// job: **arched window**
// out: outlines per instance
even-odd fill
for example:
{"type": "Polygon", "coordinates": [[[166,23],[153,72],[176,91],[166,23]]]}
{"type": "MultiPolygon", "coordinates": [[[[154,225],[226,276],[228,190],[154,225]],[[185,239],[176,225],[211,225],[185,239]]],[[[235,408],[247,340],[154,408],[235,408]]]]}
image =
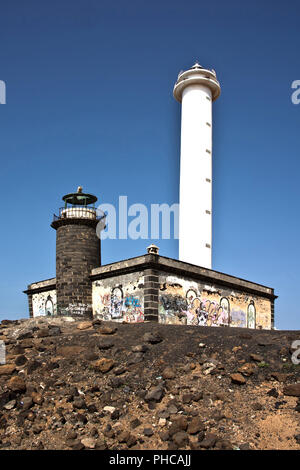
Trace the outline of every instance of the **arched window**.
{"type": "Polygon", "coordinates": [[[255,306],[253,301],[251,301],[248,306],[247,313],[247,327],[250,328],[255,329],[256,325],[256,311],[255,306]]]}
{"type": "Polygon", "coordinates": [[[220,301],[220,307],[222,311],[222,317],[224,326],[225,325],[229,325],[230,323],[230,305],[229,301],[226,297],[222,297],[220,301]]]}
{"type": "Polygon", "coordinates": [[[50,316],[54,314],[54,308],[52,299],[50,295],[47,298],[45,305],[45,314],[46,316],[50,316]]]}
{"type": "Polygon", "coordinates": [[[123,314],[123,291],[120,287],[116,287],[112,289],[111,298],[111,303],[110,310],[111,318],[121,318],[123,314]]]}

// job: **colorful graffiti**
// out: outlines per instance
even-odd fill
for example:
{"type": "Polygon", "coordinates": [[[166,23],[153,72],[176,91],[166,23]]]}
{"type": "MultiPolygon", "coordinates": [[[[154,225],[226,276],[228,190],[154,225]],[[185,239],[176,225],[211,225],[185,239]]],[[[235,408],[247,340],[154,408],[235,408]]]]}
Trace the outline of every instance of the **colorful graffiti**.
{"type": "Polygon", "coordinates": [[[271,315],[270,306],[270,302],[257,298],[255,303],[251,297],[246,294],[235,293],[228,289],[218,289],[217,286],[210,285],[206,285],[186,279],[182,279],[172,276],[160,276],[160,283],[159,308],[159,322],[169,324],[181,324],[207,326],[221,326],[257,328],[270,328],[271,315]],[[261,306],[261,311],[258,316],[256,308],[256,301],[261,306]]]}
{"type": "Polygon", "coordinates": [[[124,300],[124,321],[128,322],[143,322],[144,320],[144,316],[142,306],[138,297],[130,296],[126,296],[124,300]]]}
{"type": "Polygon", "coordinates": [[[208,299],[202,299],[195,297],[190,305],[186,315],[190,316],[190,320],[188,320],[188,324],[195,324],[205,326],[223,326],[228,325],[229,321],[228,312],[222,305],[215,301],[212,301],[208,299]]]}
{"type": "Polygon", "coordinates": [[[117,287],[113,289],[111,294],[109,297],[106,293],[101,299],[102,309],[102,313],[97,315],[100,319],[107,320],[124,321],[128,323],[135,322],[143,322],[144,320],[143,309],[139,297],[131,295],[126,295],[124,296],[121,288],[117,287]]]}
{"type": "Polygon", "coordinates": [[[125,293],[121,286],[110,287],[96,284],[93,287],[93,300],[94,314],[97,318],[108,321],[116,321],[130,323],[138,323],[144,321],[143,304],[143,292],[140,287],[140,280],[136,280],[136,281],[125,283],[125,293]]]}
{"type": "Polygon", "coordinates": [[[228,325],[229,321],[229,306],[204,298],[200,298],[194,290],[190,289],[187,293],[185,299],[179,296],[161,295],[160,298],[160,320],[165,323],[169,323],[172,322],[172,316],[175,320],[176,316],[180,323],[183,323],[188,325],[215,326],[228,325]]]}

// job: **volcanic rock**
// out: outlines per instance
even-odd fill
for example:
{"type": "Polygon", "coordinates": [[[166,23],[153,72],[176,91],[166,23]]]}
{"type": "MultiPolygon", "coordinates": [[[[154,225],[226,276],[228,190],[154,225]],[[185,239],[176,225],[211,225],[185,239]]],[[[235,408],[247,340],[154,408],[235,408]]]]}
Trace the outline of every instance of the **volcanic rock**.
{"type": "Polygon", "coordinates": [[[95,369],[101,371],[102,373],[106,373],[112,369],[114,367],[115,363],[112,359],[104,358],[102,358],[92,363],[95,369]]]}
{"type": "Polygon", "coordinates": [[[283,394],[289,396],[300,397],[300,382],[294,384],[286,385],[283,390],[283,394]]]}
{"type": "Polygon", "coordinates": [[[0,365],[0,376],[5,375],[10,375],[14,372],[16,368],[14,364],[3,364],[5,365],[0,365]]]}
{"type": "Polygon", "coordinates": [[[231,378],[232,382],[236,384],[241,385],[245,384],[246,382],[245,378],[239,373],[233,373],[235,374],[231,374],[231,378]]]}
{"type": "Polygon", "coordinates": [[[9,381],[7,384],[8,388],[13,391],[18,392],[24,392],[26,389],[26,385],[24,381],[21,377],[17,376],[13,376],[9,381]]]}

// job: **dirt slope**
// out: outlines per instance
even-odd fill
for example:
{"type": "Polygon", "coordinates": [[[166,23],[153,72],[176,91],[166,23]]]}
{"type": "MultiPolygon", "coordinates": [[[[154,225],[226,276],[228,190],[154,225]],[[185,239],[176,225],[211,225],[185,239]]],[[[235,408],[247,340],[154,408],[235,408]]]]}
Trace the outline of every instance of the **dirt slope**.
{"type": "Polygon", "coordinates": [[[68,321],[53,318],[48,321],[41,317],[35,320],[3,321],[0,327],[0,339],[6,342],[7,364],[0,366],[0,449],[249,449],[300,449],[300,366],[291,362],[292,342],[300,339],[300,331],[264,331],[240,329],[161,325],[152,323],[132,324],[68,321]]]}

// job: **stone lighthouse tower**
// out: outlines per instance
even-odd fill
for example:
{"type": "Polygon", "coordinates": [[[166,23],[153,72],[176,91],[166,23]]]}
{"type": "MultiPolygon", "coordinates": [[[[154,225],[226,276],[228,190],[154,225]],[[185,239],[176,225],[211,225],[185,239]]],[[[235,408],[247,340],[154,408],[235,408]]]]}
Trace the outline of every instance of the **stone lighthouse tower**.
{"type": "Polygon", "coordinates": [[[179,260],[211,269],[212,265],[212,141],[212,103],[220,94],[220,85],[217,79],[215,71],[206,69],[196,63],[192,68],[179,74],[173,93],[176,100],[182,103],[181,128],[180,186],[179,239],[179,260]]]}
{"type": "Polygon", "coordinates": [[[59,215],[55,216],[51,225],[56,231],[56,280],[57,302],[57,313],[60,314],[92,316],[92,284],[90,278],[91,270],[100,266],[101,262],[100,255],[100,240],[96,233],[96,227],[99,220],[94,203],[98,200],[96,196],[83,193],[80,186],[76,193],[67,194],[62,198],[65,206],[59,209],[59,215]]]}

